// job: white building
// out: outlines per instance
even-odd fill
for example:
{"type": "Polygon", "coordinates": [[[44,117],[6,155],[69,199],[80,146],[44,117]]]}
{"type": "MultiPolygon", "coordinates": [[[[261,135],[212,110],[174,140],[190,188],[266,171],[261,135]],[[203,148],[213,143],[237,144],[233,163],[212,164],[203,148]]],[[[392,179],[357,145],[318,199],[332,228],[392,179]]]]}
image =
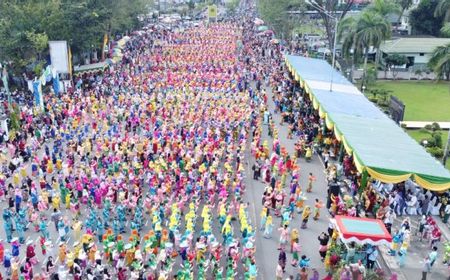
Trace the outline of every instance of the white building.
{"type": "Polygon", "coordinates": [[[407,66],[415,68],[424,68],[428,62],[430,58],[432,53],[436,47],[445,45],[450,43],[450,38],[425,38],[400,38],[392,40],[386,41],[380,46],[380,49],[383,57],[387,55],[396,54],[404,55],[408,58],[408,62],[407,66]]]}

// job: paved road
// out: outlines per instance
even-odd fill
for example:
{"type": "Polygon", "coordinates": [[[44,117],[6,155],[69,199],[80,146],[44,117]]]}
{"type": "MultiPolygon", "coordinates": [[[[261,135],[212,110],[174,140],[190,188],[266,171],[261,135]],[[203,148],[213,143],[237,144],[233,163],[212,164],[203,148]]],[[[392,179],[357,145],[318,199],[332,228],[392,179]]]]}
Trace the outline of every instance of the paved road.
{"type": "MultiPolygon", "coordinates": [[[[411,245],[408,250],[405,265],[404,267],[400,268],[397,262],[398,258],[383,254],[386,261],[394,272],[399,273],[399,279],[419,279],[418,277],[421,273],[425,257],[431,252],[428,241],[420,241],[419,237],[414,235],[418,230],[418,226],[419,216],[411,216],[411,230],[413,234],[411,245]]],[[[428,279],[436,280],[441,279],[448,279],[449,272],[448,271],[448,267],[442,263],[443,251],[442,244],[438,244],[438,259],[433,266],[431,273],[428,277],[428,279]]],[[[404,217],[398,218],[395,220],[393,229],[399,229],[401,223],[404,217]]],[[[439,219],[437,216],[435,219],[439,219]]]]}
{"type": "MultiPolygon", "coordinates": [[[[316,221],[310,218],[308,229],[300,229],[301,221],[301,217],[296,213],[293,220],[291,221],[291,225],[299,230],[299,238],[302,249],[300,255],[304,254],[311,258],[311,267],[317,269],[322,277],[326,274],[318,252],[319,244],[317,238],[319,234],[327,229],[328,225],[328,218],[327,211],[322,209],[320,220],[316,221]]],[[[280,218],[274,217],[274,230],[271,239],[264,239],[260,231],[256,233],[257,239],[257,261],[260,279],[275,279],[275,272],[277,264],[279,251],[277,250],[279,237],[279,233],[276,230],[280,224],[280,218]]],[[[302,158],[298,161],[301,172],[299,183],[303,187],[307,185],[307,175],[311,172],[316,176],[317,180],[314,185],[313,192],[308,195],[308,200],[306,205],[312,205],[316,197],[326,202],[326,193],[327,187],[324,174],[324,168],[318,157],[314,157],[312,161],[307,164],[302,158]]],[[[252,203],[252,219],[256,221],[255,225],[260,225],[260,213],[262,209],[261,199],[264,191],[265,183],[253,180],[251,168],[254,159],[251,159],[247,167],[247,179],[246,199],[252,203]]],[[[290,155],[294,153],[294,147],[295,139],[287,139],[287,126],[280,126],[280,115],[273,114],[274,110],[274,105],[271,98],[272,96],[270,89],[267,89],[269,94],[269,109],[272,113],[274,117],[274,121],[279,131],[279,138],[282,146],[285,146],[290,155]]],[[[288,256],[285,276],[294,275],[298,272],[290,264],[293,255],[288,252],[288,256]]],[[[273,140],[267,136],[267,126],[264,126],[262,135],[263,135],[262,141],[268,140],[270,148],[273,140]]]]}

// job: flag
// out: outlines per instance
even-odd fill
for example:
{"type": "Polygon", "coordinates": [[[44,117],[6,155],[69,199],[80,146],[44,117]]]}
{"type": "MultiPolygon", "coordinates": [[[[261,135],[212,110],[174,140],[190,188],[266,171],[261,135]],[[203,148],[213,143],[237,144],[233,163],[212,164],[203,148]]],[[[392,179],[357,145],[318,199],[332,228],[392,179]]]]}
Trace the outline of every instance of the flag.
{"type": "Polygon", "coordinates": [[[68,58],[69,72],[71,78],[72,76],[72,55],[70,46],[69,45],[68,54],[68,58]]]}
{"type": "Polygon", "coordinates": [[[108,36],[106,32],[104,35],[103,43],[102,52],[102,61],[104,61],[105,57],[106,48],[108,41],[108,36]]]}
{"type": "Polygon", "coordinates": [[[58,95],[60,92],[59,75],[57,73],[53,78],[53,88],[56,95],[58,95]]]}
{"type": "Polygon", "coordinates": [[[45,70],[43,76],[44,74],[46,83],[50,82],[52,79],[52,69],[50,65],[48,65],[45,70]]]}
{"type": "Polygon", "coordinates": [[[35,106],[41,108],[43,111],[43,106],[42,89],[42,84],[40,80],[35,80],[33,83],[33,91],[35,102],[35,106]]]}

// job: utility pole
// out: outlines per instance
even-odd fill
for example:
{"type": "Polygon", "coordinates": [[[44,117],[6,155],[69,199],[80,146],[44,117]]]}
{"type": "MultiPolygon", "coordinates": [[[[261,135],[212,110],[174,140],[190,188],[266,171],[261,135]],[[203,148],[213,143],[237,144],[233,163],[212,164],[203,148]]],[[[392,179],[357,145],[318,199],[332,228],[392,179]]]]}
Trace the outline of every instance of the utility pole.
{"type": "Polygon", "coordinates": [[[445,146],[444,153],[442,161],[442,162],[445,167],[450,151],[450,130],[449,128],[448,138],[445,146]]]}
{"type": "MultiPolygon", "coordinates": [[[[449,126],[448,137],[444,151],[444,153],[443,157],[442,162],[445,168],[446,165],[446,162],[449,156],[450,152],[450,128],[449,126]]],[[[450,86],[449,88],[449,95],[450,93],[450,86]]]]}

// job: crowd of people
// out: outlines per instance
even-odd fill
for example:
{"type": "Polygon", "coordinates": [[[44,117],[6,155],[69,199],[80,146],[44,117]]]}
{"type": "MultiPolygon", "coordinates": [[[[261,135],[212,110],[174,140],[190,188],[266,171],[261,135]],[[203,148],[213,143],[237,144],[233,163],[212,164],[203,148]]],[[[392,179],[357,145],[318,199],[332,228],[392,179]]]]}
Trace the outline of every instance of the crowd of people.
{"type": "MultiPolygon", "coordinates": [[[[1,279],[257,279],[256,248],[256,232],[268,240],[278,235],[278,261],[275,273],[276,279],[319,279],[319,271],[311,267],[311,257],[301,252],[300,233],[309,227],[310,219],[319,220],[325,208],[330,214],[381,218],[394,239],[389,253],[398,257],[400,265],[404,265],[407,250],[411,240],[410,220],[405,218],[398,231],[392,227],[396,216],[417,213],[423,215],[419,237],[430,241],[431,252],[425,264],[430,270],[437,258],[437,247],[441,234],[429,212],[436,200],[433,194],[421,193],[409,185],[401,184],[387,190],[374,184],[359,192],[360,178],[349,156],[343,152],[339,142],[314,109],[308,96],[287,70],[282,56],[287,49],[269,37],[259,35],[253,19],[256,15],[252,1],[241,1],[241,12],[229,22],[205,24],[177,31],[154,25],[132,37],[124,48],[122,60],[101,74],[91,74],[78,79],[74,87],[66,93],[44,95],[45,111],[40,112],[26,104],[20,107],[20,129],[6,142],[2,141],[0,195],[5,240],[0,240],[1,279]],[[326,202],[317,197],[306,202],[315,185],[316,175],[300,173],[299,157],[311,160],[313,154],[319,154],[324,162],[329,187],[326,202]],[[261,201],[263,206],[257,224],[252,224],[245,196],[245,171],[250,161],[254,179],[266,185],[261,201]],[[279,135],[279,126],[287,127],[287,138],[295,140],[295,153],[289,153],[279,135]],[[348,193],[343,193],[339,180],[349,179],[348,193]],[[287,275],[286,267],[288,263],[296,269],[294,275],[287,275]],[[301,221],[301,228],[292,227],[293,218],[301,221]],[[307,186],[300,186],[300,176],[307,178],[307,186]],[[275,123],[272,113],[280,115],[280,123],[275,123]],[[274,102],[274,111],[269,110],[268,102],[274,102]],[[252,159],[245,158],[248,151],[252,159]]],[[[376,246],[359,247],[352,243],[343,251],[335,225],[331,220],[328,228],[317,237],[319,256],[326,270],[325,279],[362,279],[374,268],[379,252],[376,246]]],[[[446,197],[441,197],[440,213],[446,221],[450,215],[446,197]]]]}
{"type": "Polygon", "coordinates": [[[2,214],[5,237],[0,243],[0,255],[4,268],[0,277],[13,279],[162,279],[235,279],[235,275],[245,275],[245,279],[256,279],[258,272],[255,259],[255,228],[248,215],[248,204],[244,199],[244,157],[251,128],[258,121],[260,92],[249,87],[252,76],[249,60],[251,47],[246,38],[254,29],[241,25],[242,19],[232,23],[208,23],[178,33],[155,26],[133,37],[126,45],[122,61],[100,75],[87,77],[67,93],[45,95],[45,112],[38,113],[27,105],[21,109],[21,129],[2,146],[4,171],[1,183],[2,214]],[[237,41],[245,43],[242,51],[237,48],[237,41]],[[32,242],[35,235],[39,242],[32,242]]]}

